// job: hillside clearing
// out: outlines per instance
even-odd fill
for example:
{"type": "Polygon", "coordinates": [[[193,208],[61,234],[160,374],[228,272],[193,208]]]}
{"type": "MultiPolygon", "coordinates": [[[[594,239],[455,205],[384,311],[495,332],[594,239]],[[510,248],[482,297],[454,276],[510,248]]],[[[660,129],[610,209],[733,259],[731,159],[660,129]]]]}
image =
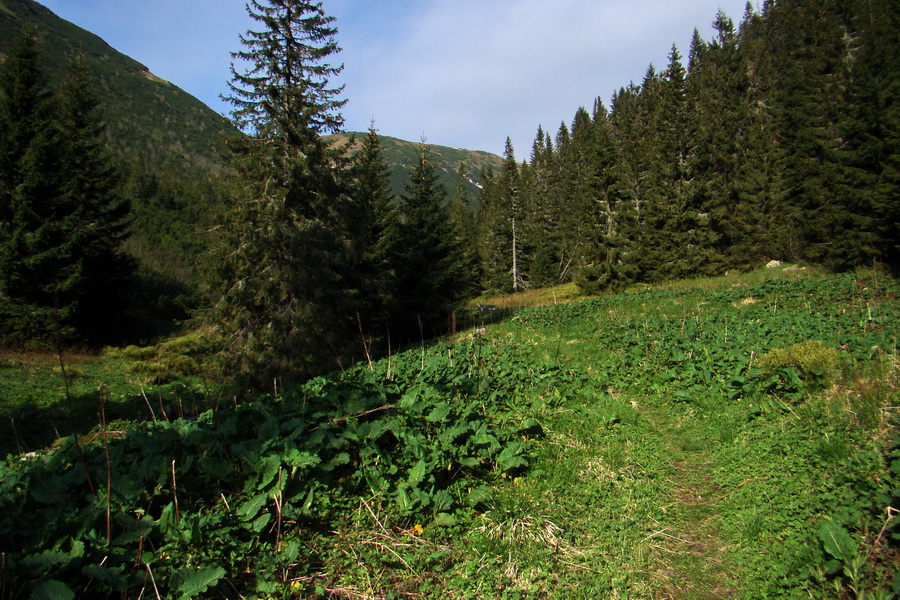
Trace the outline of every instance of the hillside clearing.
{"type": "MultiPolygon", "coordinates": [[[[201,573],[206,586],[195,597],[470,598],[637,598],[683,600],[705,598],[842,598],[865,589],[867,597],[890,598],[897,567],[891,514],[897,477],[889,459],[898,408],[897,283],[880,275],[767,275],[763,278],[699,283],[501,313],[483,332],[408,353],[250,402],[201,414],[196,420],[129,426],[120,440],[108,435],[114,500],[109,542],[104,542],[104,492],[91,497],[71,441],[59,440],[59,450],[24,460],[12,456],[5,468],[0,527],[15,534],[3,578],[2,600],[26,597],[50,580],[91,593],[108,587],[146,594],[151,569],[159,588],[182,594],[201,573]],[[62,526],[78,495],[87,501],[76,537],[35,526],[24,531],[20,523],[35,511],[62,510],[54,527],[62,526]],[[70,475],[51,473],[70,460],[70,475]]],[[[107,481],[103,436],[82,445],[95,484],[107,481]]],[[[106,392],[110,402],[135,392],[113,384],[106,392]]],[[[93,381],[90,361],[81,369],[84,386],[93,381]]],[[[195,388],[197,405],[217,405],[195,388]]],[[[115,361],[142,356],[137,350],[117,354],[115,361]]],[[[4,377],[13,373],[5,357],[4,377]]]]}

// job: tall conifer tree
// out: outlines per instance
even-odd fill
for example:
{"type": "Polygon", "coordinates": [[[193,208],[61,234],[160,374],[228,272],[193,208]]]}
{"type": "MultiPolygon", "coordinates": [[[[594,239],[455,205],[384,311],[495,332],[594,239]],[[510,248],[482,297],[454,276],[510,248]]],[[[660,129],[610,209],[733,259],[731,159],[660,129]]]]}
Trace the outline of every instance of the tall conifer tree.
{"type": "Polygon", "coordinates": [[[479,242],[486,288],[495,291],[517,291],[523,289],[526,285],[520,265],[521,235],[519,217],[519,207],[521,191],[520,175],[511,140],[507,138],[504,154],[504,163],[500,174],[492,186],[486,186],[482,193],[479,242]]]}
{"type": "Polygon", "coordinates": [[[371,336],[378,338],[385,337],[396,290],[394,284],[395,272],[391,259],[396,239],[397,217],[390,185],[390,172],[384,158],[380,140],[373,123],[363,140],[359,150],[353,157],[351,169],[351,235],[354,269],[359,280],[358,288],[359,294],[356,304],[359,315],[359,326],[371,336]]]}
{"type": "Polygon", "coordinates": [[[105,141],[104,126],[99,109],[99,100],[94,92],[84,59],[80,56],[70,67],[60,95],[61,120],[64,136],[63,190],[72,211],[65,226],[72,257],[76,259],[79,276],[78,304],[73,320],[74,326],[89,340],[108,343],[124,339],[122,319],[131,295],[131,276],[135,269],[134,260],[123,253],[122,246],[129,234],[130,205],[122,193],[120,175],[105,141]]]}
{"type": "Polygon", "coordinates": [[[392,338],[407,343],[448,331],[448,320],[469,287],[467,279],[474,275],[466,271],[462,250],[456,243],[445,204],[446,191],[439,182],[435,166],[423,145],[416,167],[411,174],[402,197],[401,218],[393,263],[395,267],[397,293],[394,305],[395,311],[392,321],[392,338]]]}
{"type": "Polygon", "coordinates": [[[56,105],[48,86],[34,38],[26,29],[16,40],[0,70],[0,303],[2,334],[7,341],[22,342],[35,339],[52,340],[54,324],[67,321],[70,311],[59,302],[59,295],[66,289],[68,277],[64,274],[54,277],[60,264],[49,251],[58,244],[60,235],[56,215],[64,213],[61,177],[61,133],[56,120],[56,105]]]}
{"type": "Polygon", "coordinates": [[[1,336],[12,342],[67,343],[71,342],[106,343],[122,339],[121,318],[130,293],[126,286],[133,265],[121,252],[121,244],[126,234],[128,206],[118,195],[118,179],[104,144],[96,100],[89,86],[84,64],[75,62],[58,98],[50,95],[34,39],[26,30],[17,40],[0,73],[0,310],[3,314],[1,336]]]}
{"type": "Polygon", "coordinates": [[[460,162],[457,169],[454,193],[449,205],[449,216],[451,223],[456,247],[459,248],[462,262],[461,267],[467,275],[464,281],[467,285],[465,292],[465,297],[474,297],[480,292],[482,278],[480,257],[478,252],[477,233],[472,195],[468,187],[470,179],[467,167],[464,162],[460,162]]]}
{"type": "Polygon", "coordinates": [[[344,149],[332,147],[321,135],[337,131],[343,123],[341,88],[330,87],[329,80],[343,69],[328,62],[339,51],[333,17],[325,15],[322,4],[296,0],[251,0],[247,5],[248,13],[261,27],[240,37],[244,49],[232,55],[249,66],[243,72],[232,66],[231,97],[233,121],[250,135],[234,144],[243,192],[231,231],[230,247],[222,272],[223,291],[210,317],[222,336],[227,367],[260,384],[278,376],[303,376],[334,367],[346,359],[356,326],[355,312],[349,300],[346,236],[346,205],[342,179],[344,149]]]}

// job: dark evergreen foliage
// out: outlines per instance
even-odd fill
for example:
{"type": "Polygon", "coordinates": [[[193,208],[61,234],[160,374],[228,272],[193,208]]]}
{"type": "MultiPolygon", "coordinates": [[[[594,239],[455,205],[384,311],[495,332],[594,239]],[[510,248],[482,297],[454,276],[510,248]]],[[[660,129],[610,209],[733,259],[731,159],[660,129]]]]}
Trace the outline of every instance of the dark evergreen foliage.
{"type": "Polygon", "coordinates": [[[609,112],[599,99],[593,114],[581,107],[569,128],[563,123],[553,143],[539,128],[529,164],[522,165],[516,189],[485,186],[479,235],[487,288],[509,289],[498,283],[510,269],[509,239],[498,239],[498,212],[508,222],[513,198],[523,207],[516,220],[525,234],[517,258],[521,280],[540,285],[575,279],[588,293],[614,289],[632,281],[654,282],[757,267],[773,259],[816,262],[841,271],[879,261],[898,267],[898,145],[900,74],[896,58],[900,45],[900,7],[889,0],[852,1],[770,0],[756,13],[749,4],[738,29],[724,12],[714,17],[715,38],[703,41],[695,30],[686,68],[676,47],[663,71],[650,66],[640,84],[630,84],[613,95],[609,112]]]}
{"type": "Polygon", "coordinates": [[[423,147],[418,166],[412,173],[400,206],[400,215],[392,245],[391,262],[395,279],[390,323],[393,344],[405,344],[450,331],[452,315],[460,306],[475,274],[470,271],[460,239],[455,233],[446,205],[446,190],[439,184],[434,165],[423,147]]]}
{"type": "Polygon", "coordinates": [[[522,273],[521,256],[522,247],[521,210],[521,185],[519,169],[511,141],[507,138],[502,171],[498,178],[491,181],[483,188],[479,203],[479,222],[480,252],[484,266],[484,288],[494,291],[518,291],[528,287],[522,273]]]}
{"type": "Polygon", "coordinates": [[[292,0],[273,0],[265,3],[254,0],[248,3],[248,13],[262,27],[241,37],[244,50],[232,55],[250,66],[242,73],[234,67],[231,85],[234,122],[249,135],[232,142],[241,191],[237,209],[226,226],[225,257],[220,275],[222,288],[216,305],[207,317],[223,338],[225,368],[242,376],[248,384],[269,385],[273,377],[302,377],[333,368],[350,359],[350,342],[357,327],[352,299],[351,252],[346,241],[348,236],[344,149],[332,147],[321,135],[335,131],[342,125],[340,88],[328,88],[328,79],[342,70],[326,61],[338,51],[332,17],[325,15],[321,4],[292,0]]]}
{"type": "Polygon", "coordinates": [[[477,227],[476,222],[475,201],[469,190],[470,175],[464,162],[460,162],[457,169],[457,178],[453,196],[448,206],[448,212],[451,223],[454,245],[458,249],[460,263],[459,267],[461,274],[459,295],[463,298],[474,298],[481,290],[481,282],[483,278],[481,270],[481,263],[477,250],[477,227]]]}
{"type": "Polygon", "coordinates": [[[396,292],[394,266],[392,262],[397,225],[397,212],[395,208],[395,200],[391,191],[390,172],[383,155],[383,149],[373,124],[363,141],[359,152],[354,156],[350,172],[352,181],[351,188],[350,228],[354,274],[358,280],[357,288],[359,295],[357,302],[358,325],[369,347],[373,345],[378,349],[386,348],[384,342],[389,335],[393,299],[396,292]]]}
{"type": "Polygon", "coordinates": [[[106,149],[96,97],[90,87],[83,61],[74,63],[58,96],[49,91],[34,38],[27,30],[20,35],[0,73],[0,314],[0,335],[6,343],[25,344],[106,343],[123,339],[123,318],[130,296],[129,281],[134,264],[120,252],[127,233],[128,204],[119,195],[117,172],[106,149]]]}

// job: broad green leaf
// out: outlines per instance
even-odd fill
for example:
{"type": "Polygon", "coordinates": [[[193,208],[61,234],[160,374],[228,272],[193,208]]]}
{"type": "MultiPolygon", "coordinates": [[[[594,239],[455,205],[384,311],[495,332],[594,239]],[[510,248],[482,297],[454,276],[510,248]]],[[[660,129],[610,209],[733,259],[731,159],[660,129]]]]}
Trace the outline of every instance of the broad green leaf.
{"type": "Polygon", "coordinates": [[[309,452],[304,452],[300,451],[295,448],[291,448],[285,455],[283,459],[285,463],[295,469],[300,468],[319,465],[320,461],[319,457],[309,452]]]}
{"type": "Polygon", "coordinates": [[[30,597],[30,600],[74,600],[76,594],[65,584],[56,580],[49,580],[41,583],[33,592],[30,597]]]}
{"type": "Polygon", "coordinates": [[[247,520],[251,520],[255,518],[268,499],[268,495],[265,493],[261,493],[254,496],[242,504],[238,509],[238,514],[247,520]]]}
{"type": "Polygon", "coordinates": [[[452,514],[444,512],[439,512],[435,517],[434,521],[434,525],[440,527],[451,527],[456,525],[457,521],[456,517],[452,514]]]}
{"type": "Polygon", "coordinates": [[[177,587],[177,591],[181,593],[179,600],[188,600],[199,594],[205,592],[209,587],[214,585],[225,576],[226,570],[220,567],[207,567],[188,573],[179,573],[176,577],[181,580],[177,587]]]}
{"type": "Polygon", "coordinates": [[[514,442],[505,447],[497,458],[497,464],[500,469],[505,471],[519,467],[527,463],[526,459],[518,454],[524,449],[524,445],[520,442],[514,442]]]}
{"type": "Polygon", "coordinates": [[[427,471],[427,465],[424,460],[419,460],[413,468],[409,472],[407,480],[411,488],[414,487],[421,483],[425,476],[427,471]]]}
{"type": "Polygon", "coordinates": [[[322,464],[321,468],[326,472],[330,472],[339,467],[350,463],[351,458],[349,454],[345,452],[342,452],[333,457],[331,460],[323,464],[322,464]]]}
{"type": "Polygon", "coordinates": [[[854,557],[857,553],[857,547],[855,542],[846,530],[839,525],[831,521],[826,521],[819,527],[818,534],[826,552],[834,558],[846,561],[854,557]]]}
{"type": "Polygon", "coordinates": [[[250,526],[251,530],[258,533],[264,529],[271,519],[271,514],[267,512],[261,515],[254,520],[250,526]]]}
{"type": "Polygon", "coordinates": [[[36,554],[29,555],[21,559],[21,564],[29,569],[42,572],[48,572],[49,570],[59,566],[68,564],[72,558],[69,554],[61,551],[53,550],[46,550],[36,554]]]}
{"type": "Polygon", "coordinates": [[[426,419],[430,422],[439,422],[444,421],[451,412],[452,408],[448,403],[442,402],[437,405],[431,412],[426,419]]]}
{"type": "Polygon", "coordinates": [[[412,503],[406,489],[402,488],[397,491],[397,498],[399,506],[403,510],[408,510],[411,506],[412,503]]]}
{"type": "Polygon", "coordinates": [[[466,503],[471,506],[475,506],[491,498],[493,494],[493,492],[491,488],[485,485],[480,485],[469,492],[466,497],[466,503]]]}
{"type": "Polygon", "coordinates": [[[271,455],[264,458],[258,466],[257,469],[260,478],[256,488],[259,491],[263,490],[274,479],[278,472],[281,465],[281,457],[276,455],[271,455]]]}
{"type": "Polygon", "coordinates": [[[364,472],[366,480],[373,494],[377,494],[386,491],[390,485],[387,479],[386,479],[374,468],[367,468],[364,472]]]}
{"type": "Polygon", "coordinates": [[[432,496],[432,508],[436,511],[447,511],[451,509],[454,500],[452,495],[449,491],[441,489],[435,492],[432,496]]]}
{"type": "Polygon", "coordinates": [[[420,385],[410,387],[400,400],[400,407],[405,410],[415,406],[418,401],[422,388],[423,387],[420,385]]]}
{"type": "Polygon", "coordinates": [[[309,490],[303,503],[303,511],[309,511],[314,501],[315,495],[315,488],[312,486],[309,490]]]}
{"type": "Polygon", "coordinates": [[[159,529],[163,534],[167,534],[175,525],[175,516],[174,503],[170,501],[162,510],[158,523],[159,529]]]}

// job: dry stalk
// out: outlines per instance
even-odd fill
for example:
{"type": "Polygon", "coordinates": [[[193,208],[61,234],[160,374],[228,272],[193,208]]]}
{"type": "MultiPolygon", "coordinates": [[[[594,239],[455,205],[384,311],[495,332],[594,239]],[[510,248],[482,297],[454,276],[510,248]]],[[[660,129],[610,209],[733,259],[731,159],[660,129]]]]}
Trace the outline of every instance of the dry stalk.
{"type": "Polygon", "coordinates": [[[150,576],[151,582],[152,583],[156,600],[162,600],[160,595],[151,569],[149,564],[144,563],[145,568],[146,567],[147,571],[150,576]]]}
{"type": "Polygon", "coordinates": [[[25,452],[22,441],[18,433],[15,423],[15,419],[11,416],[9,419],[14,435],[17,445],[18,453],[21,454],[25,452]]]}
{"type": "Polygon", "coordinates": [[[553,550],[553,553],[560,553],[567,557],[577,553],[568,547],[562,536],[563,530],[549,519],[549,517],[541,515],[536,518],[528,514],[528,516],[500,520],[482,525],[479,530],[491,539],[504,541],[520,545],[531,543],[536,543],[553,550]]]}
{"type": "Polygon", "coordinates": [[[172,489],[175,514],[176,525],[180,523],[180,516],[178,500],[177,495],[177,490],[175,470],[175,460],[172,460],[171,465],[171,471],[172,489]]]}
{"type": "MultiPolygon", "coordinates": [[[[107,432],[107,426],[105,414],[105,407],[106,397],[105,393],[101,388],[100,399],[100,419],[106,466],[106,487],[105,510],[105,519],[107,544],[111,544],[111,463],[107,432]]],[[[77,443],[77,434],[76,436],[76,445],[77,443]]]]}
{"type": "MultiPolygon", "coordinates": [[[[381,411],[397,408],[397,405],[392,404],[388,404],[359,413],[338,418],[331,420],[329,423],[334,425],[354,418],[360,418],[381,411]]],[[[321,427],[317,426],[309,430],[310,433],[319,429],[321,427]]]]}
{"type": "Polygon", "coordinates": [[[867,555],[867,560],[871,555],[872,553],[879,544],[891,521],[899,515],[900,515],[900,511],[890,506],[886,507],[886,513],[887,517],[883,526],[875,541],[873,543],[867,555]]]}
{"type": "Polygon", "coordinates": [[[359,330],[361,338],[367,361],[368,367],[370,371],[374,370],[373,363],[370,351],[370,345],[371,344],[367,343],[361,322],[361,318],[359,313],[357,310],[356,314],[359,330]]]}
{"type": "Polygon", "coordinates": [[[325,591],[327,595],[351,599],[366,600],[384,600],[384,596],[372,596],[363,592],[347,588],[326,588],[325,591]]]}
{"type": "Polygon", "coordinates": [[[157,385],[157,391],[159,407],[163,418],[166,422],[171,422],[164,408],[162,394],[160,385],[157,385]]]}
{"type": "Polygon", "coordinates": [[[276,533],[275,546],[278,547],[280,543],[282,530],[283,483],[283,468],[279,466],[278,477],[277,492],[275,493],[273,498],[276,509],[276,533]]]}

